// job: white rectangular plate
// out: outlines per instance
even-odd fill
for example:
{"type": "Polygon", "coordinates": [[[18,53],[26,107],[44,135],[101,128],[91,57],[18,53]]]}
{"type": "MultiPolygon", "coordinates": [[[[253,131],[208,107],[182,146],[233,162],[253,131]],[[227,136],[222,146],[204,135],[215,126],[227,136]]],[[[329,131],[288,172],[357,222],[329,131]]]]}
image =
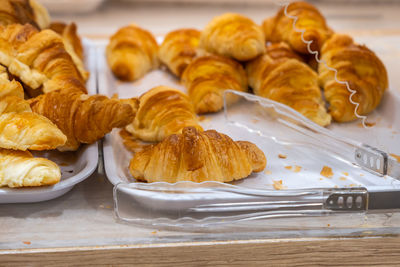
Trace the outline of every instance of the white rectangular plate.
{"type": "MultiPolygon", "coordinates": [[[[365,187],[369,189],[378,188],[383,189],[400,188],[399,181],[385,177],[378,177],[360,169],[334,159],[324,151],[308,151],[308,148],[282,146],[269,140],[265,140],[256,134],[226,123],[223,112],[209,115],[202,122],[202,126],[206,129],[214,129],[230,136],[235,140],[245,140],[254,142],[264,151],[268,162],[264,172],[253,174],[247,178],[234,183],[239,186],[261,189],[274,189],[274,182],[282,180],[283,187],[289,189],[323,188],[336,187],[365,187]],[[321,176],[320,171],[324,165],[332,168],[334,175],[331,179],[321,176]],[[287,159],[279,159],[278,154],[285,154],[287,159]],[[296,166],[301,166],[301,171],[295,172],[296,166]],[[285,168],[292,165],[292,170],[285,168]]],[[[395,46],[385,49],[385,45],[397,40],[385,40],[385,37],[379,38],[380,42],[370,40],[377,39],[364,37],[359,42],[365,43],[378,54],[385,64],[389,72],[391,88],[386,92],[382,104],[368,116],[368,121],[375,124],[371,129],[363,129],[359,121],[348,123],[333,123],[328,128],[347,137],[363,142],[387,152],[400,155],[400,100],[398,88],[400,80],[392,71],[399,68],[400,48],[395,46]]],[[[99,93],[110,96],[116,93],[122,98],[139,96],[153,87],[160,85],[167,85],[185,91],[185,89],[176,78],[166,71],[157,70],[149,73],[144,77],[134,82],[121,82],[116,80],[109,69],[104,56],[104,47],[99,47],[98,51],[99,85],[99,93]]],[[[114,184],[122,182],[136,182],[129,173],[128,168],[129,161],[132,157],[131,153],[124,148],[117,130],[114,130],[111,134],[107,135],[103,144],[105,167],[108,179],[114,184]]]]}
{"type": "MultiPolygon", "coordinates": [[[[60,167],[62,175],[60,182],[52,186],[48,186],[28,188],[15,188],[15,189],[4,187],[0,189],[0,203],[21,203],[38,202],[52,199],[60,196],[66,193],[73,188],[74,185],[82,181],[91,175],[96,169],[98,162],[98,142],[90,145],[83,145],[77,152],[62,152],[56,151],[34,152],[33,155],[40,157],[45,157],[57,163],[60,167]]],[[[95,47],[89,40],[83,39],[83,42],[85,54],[85,61],[86,67],[90,72],[90,76],[87,82],[87,89],[89,94],[95,94],[97,90],[96,85],[96,66],[95,47]]]]}

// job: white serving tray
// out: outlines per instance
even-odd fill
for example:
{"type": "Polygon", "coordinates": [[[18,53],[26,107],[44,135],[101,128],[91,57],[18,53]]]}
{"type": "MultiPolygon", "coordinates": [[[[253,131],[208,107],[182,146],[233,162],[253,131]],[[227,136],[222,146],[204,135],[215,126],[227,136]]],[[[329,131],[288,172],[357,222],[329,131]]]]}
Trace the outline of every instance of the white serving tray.
{"type": "MultiPolygon", "coordinates": [[[[346,162],[339,160],[333,155],[321,148],[286,144],[265,136],[260,136],[258,132],[236,126],[227,122],[223,112],[207,115],[201,125],[206,129],[215,129],[230,136],[235,140],[245,140],[254,142],[263,150],[266,155],[268,163],[264,172],[256,173],[245,179],[232,183],[235,187],[266,190],[275,190],[274,181],[282,181],[283,189],[295,190],[325,188],[365,188],[369,190],[395,190],[400,188],[400,182],[390,177],[380,177],[346,162]],[[328,166],[332,168],[334,175],[331,179],[321,176],[320,172],[323,166],[328,166]],[[301,167],[300,172],[294,172],[295,165],[301,167]],[[278,154],[286,155],[287,159],[279,159],[278,154]],[[292,170],[287,170],[285,166],[292,166],[292,170]]],[[[125,215],[118,214],[123,208],[116,207],[118,217],[126,220],[144,224],[161,225],[173,225],[189,218],[160,218],[150,211],[157,207],[164,211],[168,208],[179,214],[179,207],[174,208],[165,203],[165,209],[160,205],[168,196],[158,192],[153,188],[179,190],[188,184],[166,185],[162,183],[145,184],[135,186],[135,181],[131,176],[128,170],[129,161],[132,157],[131,153],[124,148],[118,130],[114,130],[111,134],[107,135],[103,143],[105,170],[108,178],[112,184],[119,185],[114,189],[117,197],[132,193],[135,197],[127,202],[131,202],[130,207],[124,203],[128,211],[125,215]],[[137,211],[140,206],[146,207],[143,212],[137,211]]],[[[327,128],[340,135],[370,145],[389,153],[400,155],[400,94],[392,87],[386,92],[381,106],[368,116],[368,121],[376,124],[372,128],[363,129],[359,121],[348,123],[334,123],[327,128]]],[[[110,96],[116,93],[122,98],[138,96],[155,86],[166,85],[185,91],[184,87],[170,73],[160,70],[152,71],[140,80],[133,82],[121,82],[116,80],[109,69],[104,56],[104,46],[98,48],[98,55],[99,93],[110,96]]],[[[380,47],[386,43],[383,39],[381,43],[373,42],[369,47],[381,57],[389,71],[391,84],[399,85],[400,81],[393,77],[390,70],[395,69],[399,59],[399,51],[387,50],[380,47]]],[[[184,194],[180,201],[193,201],[197,196],[204,197],[197,194],[184,194]]],[[[264,121],[249,116],[248,121],[259,127],[264,121]]],[[[246,116],[246,108],[239,112],[234,120],[245,120],[240,115],[246,116]]],[[[280,139],[279,132],[275,135],[280,139]]]]}
{"type": "MultiPolygon", "coordinates": [[[[45,151],[41,152],[33,152],[34,155],[40,157],[45,157],[57,163],[60,167],[62,175],[60,182],[52,186],[48,186],[28,188],[16,188],[16,189],[4,187],[0,188],[0,203],[30,203],[44,201],[56,198],[66,193],[74,187],[73,186],[89,177],[96,169],[98,162],[98,142],[90,145],[83,145],[78,151],[74,152],[45,151]]],[[[90,72],[90,76],[87,82],[87,89],[89,94],[94,94],[97,92],[96,83],[96,66],[95,47],[92,42],[86,39],[83,39],[83,43],[85,54],[85,63],[86,67],[90,72]]]]}

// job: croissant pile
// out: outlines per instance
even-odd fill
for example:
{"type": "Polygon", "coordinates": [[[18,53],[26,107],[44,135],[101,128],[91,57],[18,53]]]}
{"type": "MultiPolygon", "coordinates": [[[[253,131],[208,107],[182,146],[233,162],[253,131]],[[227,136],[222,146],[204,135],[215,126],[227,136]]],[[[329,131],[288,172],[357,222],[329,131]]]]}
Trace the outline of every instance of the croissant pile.
{"type": "Polygon", "coordinates": [[[60,182],[62,176],[60,168],[57,164],[46,158],[34,157],[30,151],[57,149],[61,151],[76,151],[82,143],[87,144],[94,143],[114,128],[123,127],[133,122],[138,106],[138,99],[113,99],[100,95],[87,95],[86,84],[89,74],[84,65],[84,51],[75,23],[51,22],[46,9],[33,0],[5,0],[0,7],[0,187],[29,187],[51,185],[60,182]]]}
{"type": "Polygon", "coordinates": [[[138,80],[151,71],[160,68],[169,72],[182,86],[182,90],[160,85],[150,89],[138,98],[123,99],[87,94],[86,83],[90,75],[85,66],[85,53],[75,23],[52,22],[46,9],[34,0],[4,0],[0,7],[0,186],[17,187],[29,187],[55,184],[62,179],[60,167],[49,159],[34,157],[31,151],[42,150],[77,151],[81,145],[94,143],[115,128],[122,128],[120,136],[133,155],[128,169],[135,180],[148,182],[209,181],[230,182],[244,178],[265,168],[267,162],[264,152],[255,144],[245,141],[234,141],[226,134],[205,127],[197,115],[221,112],[224,102],[234,104],[238,99],[231,95],[224,99],[224,91],[229,90],[254,94],[286,105],[321,126],[327,127],[333,122],[341,123],[357,120],[357,115],[366,115],[378,107],[388,87],[387,73],[384,65],[374,52],[365,46],[355,42],[350,36],[334,32],[320,11],[314,5],[304,2],[293,2],[259,25],[249,18],[240,14],[228,13],[215,17],[201,30],[186,28],[172,30],[159,45],[151,32],[135,24],[124,26],[112,35],[105,49],[105,57],[112,74],[121,81],[130,82],[138,80]],[[314,57],[314,53],[330,67],[327,67],[314,57]],[[337,78],[331,69],[337,69],[337,78]]]}
{"type": "Polygon", "coordinates": [[[224,92],[229,89],[241,92],[249,92],[285,104],[324,128],[333,122],[347,122],[357,119],[356,114],[365,115],[377,108],[388,86],[387,71],[379,58],[366,46],[355,43],[351,37],[336,33],[329,27],[325,18],[317,8],[310,3],[298,1],[282,8],[273,16],[264,20],[260,26],[242,14],[228,13],[213,18],[202,31],[188,28],[174,30],[166,35],[159,47],[151,33],[135,25],[123,27],[111,37],[106,50],[107,63],[117,78],[128,81],[136,80],[161,64],[185,87],[185,92],[164,86],[153,87],[139,98],[139,107],[135,118],[120,134],[126,147],[134,153],[129,169],[133,177],[141,181],[154,182],[159,181],[174,182],[187,180],[196,182],[213,181],[227,182],[247,177],[251,172],[262,170],[266,164],[265,154],[254,144],[242,141],[234,142],[228,136],[213,130],[204,131],[195,114],[214,113],[223,109],[224,101],[231,104],[238,100],[231,94],[224,96],[224,92]],[[337,78],[348,83],[349,87],[356,92],[351,99],[359,104],[358,110],[349,98],[351,93],[345,85],[336,81],[333,72],[315,58],[316,51],[319,59],[324,60],[328,66],[337,70],[337,78]]]}

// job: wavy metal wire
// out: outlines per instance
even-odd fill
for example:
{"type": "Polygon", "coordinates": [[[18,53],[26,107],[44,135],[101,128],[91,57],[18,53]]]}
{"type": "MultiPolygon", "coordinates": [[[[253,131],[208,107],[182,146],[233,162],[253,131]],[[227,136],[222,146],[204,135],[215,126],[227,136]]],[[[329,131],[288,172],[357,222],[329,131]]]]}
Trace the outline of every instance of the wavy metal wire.
{"type": "Polygon", "coordinates": [[[282,6],[284,6],[284,12],[285,16],[293,20],[293,24],[292,26],[295,32],[301,33],[301,39],[306,45],[307,43],[307,49],[309,53],[315,55],[315,57],[316,61],[320,64],[324,64],[327,69],[334,72],[334,78],[337,83],[345,85],[347,89],[350,93],[349,100],[354,106],[355,104],[354,113],[354,114],[357,118],[362,119],[362,124],[364,128],[370,128],[366,125],[365,121],[366,123],[367,116],[362,115],[358,114],[358,109],[360,104],[357,102],[353,101],[352,97],[357,91],[350,88],[350,84],[346,81],[342,81],[338,80],[337,76],[338,72],[336,69],[329,66],[328,65],[325,60],[321,59],[319,59],[319,53],[318,51],[314,51],[311,49],[311,45],[313,41],[313,40],[308,41],[304,39],[304,33],[307,31],[304,29],[297,29],[296,25],[298,18],[297,16],[293,16],[288,14],[287,10],[290,3],[283,3],[282,6]]]}

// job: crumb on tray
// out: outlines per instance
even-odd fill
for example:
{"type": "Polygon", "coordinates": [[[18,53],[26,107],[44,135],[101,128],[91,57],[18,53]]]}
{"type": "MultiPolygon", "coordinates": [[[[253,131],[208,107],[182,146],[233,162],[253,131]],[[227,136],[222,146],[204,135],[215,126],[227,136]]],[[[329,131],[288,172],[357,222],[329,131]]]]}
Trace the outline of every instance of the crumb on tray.
{"type": "MultiPolygon", "coordinates": [[[[368,127],[372,127],[376,125],[376,122],[365,122],[365,125],[368,127]]],[[[358,127],[364,128],[362,127],[364,127],[362,123],[360,123],[362,122],[358,123],[358,127]]]]}
{"type": "Polygon", "coordinates": [[[268,175],[272,174],[273,173],[269,170],[265,170],[264,173],[268,175]]]}
{"type": "Polygon", "coordinates": [[[390,156],[394,157],[397,161],[398,162],[400,163],[400,156],[392,153],[390,153],[390,156]]]}
{"type": "Polygon", "coordinates": [[[278,154],[278,157],[282,159],[286,159],[287,157],[287,156],[282,154],[278,154]]]}
{"type": "Polygon", "coordinates": [[[321,175],[327,178],[332,178],[334,174],[332,171],[332,168],[331,168],[327,166],[323,166],[323,167],[320,173],[321,175]]]}
{"type": "Polygon", "coordinates": [[[343,175],[348,176],[349,175],[348,172],[342,172],[343,175]]]}
{"type": "Polygon", "coordinates": [[[251,122],[255,124],[259,122],[259,120],[257,119],[252,119],[251,122]]]}
{"type": "Polygon", "coordinates": [[[273,180],[273,186],[275,190],[279,190],[287,188],[288,187],[284,186],[282,180],[273,180]]]}
{"type": "Polygon", "coordinates": [[[347,180],[347,178],[342,176],[342,177],[339,178],[340,180],[345,181],[347,180]]]}
{"type": "Polygon", "coordinates": [[[300,172],[302,168],[301,166],[296,165],[294,166],[285,166],[285,169],[290,170],[297,173],[298,172],[300,172]]]}
{"type": "Polygon", "coordinates": [[[31,242],[29,241],[23,241],[23,243],[27,245],[31,245],[31,242]]]}
{"type": "Polygon", "coordinates": [[[202,115],[198,117],[198,120],[201,122],[206,122],[204,123],[211,121],[211,118],[209,117],[207,117],[203,115],[202,115]]]}

